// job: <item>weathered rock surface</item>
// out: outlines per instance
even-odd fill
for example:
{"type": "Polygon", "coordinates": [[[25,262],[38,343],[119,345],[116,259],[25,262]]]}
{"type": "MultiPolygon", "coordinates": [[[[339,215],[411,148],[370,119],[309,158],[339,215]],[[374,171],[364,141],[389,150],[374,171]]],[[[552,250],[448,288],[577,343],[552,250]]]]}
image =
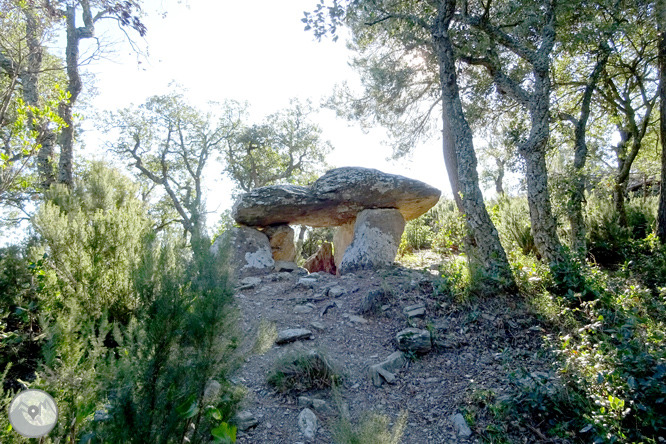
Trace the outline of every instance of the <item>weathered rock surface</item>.
{"type": "Polygon", "coordinates": [[[233,207],[232,216],[239,223],[251,226],[268,226],[280,224],[305,225],[316,227],[339,226],[349,222],[353,222],[359,212],[365,209],[386,208],[395,208],[402,214],[405,220],[411,220],[421,215],[437,203],[442,192],[420,181],[371,169],[356,167],[344,167],[329,171],[310,186],[278,185],[257,188],[241,196],[233,207]]]}
{"type": "Polygon", "coordinates": [[[312,397],[304,396],[298,396],[298,406],[306,407],[314,410],[322,414],[331,416],[336,413],[329,403],[324,400],[312,397]]]}
{"type": "Polygon", "coordinates": [[[384,361],[378,364],[371,365],[369,368],[369,375],[375,387],[380,387],[383,383],[385,381],[392,385],[395,381],[395,373],[405,365],[406,359],[403,352],[398,351],[393,353],[384,361]]]}
{"type": "Polygon", "coordinates": [[[305,438],[309,441],[313,441],[318,428],[317,418],[313,412],[308,408],[304,408],[301,412],[298,417],[298,425],[299,429],[305,438]]]}
{"type": "Polygon", "coordinates": [[[465,420],[462,414],[458,413],[451,416],[451,420],[453,424],[454,429],[457,435],[465,438],[471,436],[472,432],[465,420]]]}
{"type": "Polygon", "coordinates": [[[267,236],[263,233],[253,228],[247,227],[234,227],[219,237],[211,248],[215,253],[228,250],[230,267],[234,273],[240,276],[250,276],[254,275],[265,274],[271,271],[275,264],[273,259],[270,245],[267,236]]]}
{"type": "Polygon", "coordinates": [[[403,313],[409,318],[422,317],[425,315],[426,309],[424,304],[423,303],[420,303],[408,306],[407,306],[403,308],[403,313]]]}
{"type": "Polygon", "coordinates": [[[276,340],[276,344],[280,345],[305,339],[311,339],[312,333],[310,330],[299,328],[295,329],[290,329],[284,330],[279,332],[276,340]]]}
{"type": "Polygon", "coordinates": [[[296,252],[294,240],[294,230],[288,225],[267,226],[263,231],[268,237],[272,252],[273,259],[277,261],[294,262],[296,257],[296,252]]]}
{"type": "Polygon", "coordinates": [[[429,331],[413,328],[407,328],[397,333],[396,338],[399,349],[403,351],[423,354],[429,352],[432,348],[431,336],[429,331]]]}
{"type": "Polygon", "coordinates": [[[339,273],[343,274],[362,269],[376,269],[391,265],[394,261],[405,225],[405,220],[399,211],[394,209],[372,209],[359,212],[354,228],[354,239],[352,243],[346,250],[340,265],[339,273]]]}
{"type": "Polygon", "coordinates": [[[354,230],[354,225],[355,219],[349,222],[339,226],[335,229],[333,238],[334,254],[334,259],[336,267],[339,267],[343,257],[344,253],[353,240],[354,230]]]}
{"type": "Polygon", "coordinates": [[[323,242],[319,247],[315,254],[309,257],[302,266],[311,273],[324,272],[335,275],[336,273],[336,267],[333,255],[333,245],[328,242],[323,242]]]}
{"type": "Polygon", "coordinates": [[[234,419],[234,423],[236,424],[238,429],[242,431],[246,431],[258,425],[258,421],[256,417],[251,412],[247,411],[242,411],[236,414],[234,419]]]}
{"type": "Polygon", "coordinates": [[[386,301],[389,296],[384,289],[380,288],[369,291],[361,300],[361,303],[359,309],[359,313],[362,314],[378,313],[381,307],[386,301]]]}
{"type": "Polygon", "coordinates": [[[297,272],[299,271],[299,267],[293,262],[285,261],[281,261],[279,260],[275,262],[274,271],[279,273],[282,272],[297,272]]]}

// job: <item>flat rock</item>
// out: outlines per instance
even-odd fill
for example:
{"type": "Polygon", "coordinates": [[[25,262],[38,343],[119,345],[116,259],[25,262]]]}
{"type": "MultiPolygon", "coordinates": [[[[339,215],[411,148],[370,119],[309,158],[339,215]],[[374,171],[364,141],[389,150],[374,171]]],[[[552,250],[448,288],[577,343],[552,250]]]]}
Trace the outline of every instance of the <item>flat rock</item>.
{"type": "Polygon", "coordinates": [[[395,373],[401,369],[406,364],[406,359],[403,352],[397,351],[388,356],[386,360],[378,364],[371,365],[369,368],[369,374],[374,386],[378,387],[382,385],[384,381],[393,384],[395,381],[395,373]]]}
{"type": "Polygon", "coordinates": [[[316,415],[308,408],[304,408],[300,413],[298,417],[298,426],[300,431],[307,440],[309,441],[313,441],[318,428],[317,419],[316,415]]]}
{"type": "Polygon", "coordinates": [[[278,336],[276,340],[276,344],[280,345],[301,340],[308,339],[312,339],[312,331],[305,329],[300,328],[296,329],[289,329],[278,332],[278,336]]]}
{"type": "Polygon", "coordinates": [[[370,290],[361,300],[359,311],[360,314],[364,314],[375,313],[379,311],[381,306],[386,300],[388,296],[385,290],[381,288],[377,288],[379,289],[370,290]]]}
{"type": "Polygon", "coordinates": [[[262,280],[260,277],[255,277],[251,276],[239,280],[238,283],[238,290],[252,289],[261,284],[262,280]]]}
{"type": "Polygon", "coordinates": [[[324,400],[312,397],[304,396],[298,396],[298,406],[309,408],[326,415],[335,415],[335,410],[331,407],[329,403],[324,400]]]}
{"type": "Polygon", "coordinates": [[[335,286],[331,288],[328,291],[327,295],[330,297],[334,298],[338,298],[347,294],[347,290],[344,288],[340,286],[335,286]]]}
{"type": "Polygon", "coordinates": [[[429,331],[413,328],[407,328],[397,333],[396,338],[399,349],[403,351],[423,354],[429,352],[432,348],[431,336],[429,331]]]}
{"type": "Polygon", "coordinates": [[[312,312],[314,308],[312,306],[308,305],[296,305],[293,310],[295,314],[304,314],[312,312]]]}
{"type": "Polygon", "coordinates": [[[273,271],[280,273],[285,272],[291,273],[299,270],[299,268],[294,262],[290,261],[285,261],[277,260],[273,269],[273,271]]]}
{"type": "Polygon", "coordinates": [[[353,167],[344,167],[328,171],[310,186],[278,185],[257,188],[240,196],[232,208],[232,216],[238,223],[250,226],[268,226],[280,224],[305,225],[316,227],[339,226],[355,220],[357,213],[365,209],[394,208],[401,212],[405,220],[411,220],[423,214],[438,202],[441,191],[420,181],[367,168],[353,167]]]}
{"type": "Polygon", "coordinates": [[[424,304],[415,304],[408,306],[404,307],[403,312],[408,318],[420,317],[424,317],[426,309],[424,304]]]}
{"type": "Polygon", "coordinates": [[[353,323],[363,324],[367,324],[368,322],[366,319],[360,316],[354,315],[349,315],[349,321],[353,323]]]}

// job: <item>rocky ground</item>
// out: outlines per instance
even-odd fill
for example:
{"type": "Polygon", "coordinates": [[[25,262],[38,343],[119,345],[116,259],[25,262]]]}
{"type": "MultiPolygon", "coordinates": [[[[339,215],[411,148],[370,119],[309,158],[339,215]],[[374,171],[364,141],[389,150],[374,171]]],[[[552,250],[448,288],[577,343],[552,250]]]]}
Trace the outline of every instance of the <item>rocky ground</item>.
{"type": "Polygon", "coordinates": [[[351,274],[340,277],[322,273],[276,273],[240,281],[236,297],[242,314],[242,327],[246,337],[260,337],[236,378],[249,390],[240,413],[247,421],[238,435],[239,443],[333,443],[330,429],[340,410],[347,411],[353,423],[370,411],[384,414],[395,420],[405,409],[408,414],[408,423],[401,443],[423,443],[476,442],[485,426],[481,420],[471,425],[471,436],[465,436],[465,427],[454,426],[453,418],[478,394],[492,392],[498,398],[509,395],[514,388],[507,374],[553,376],[542,348],[543,329],[529,313],[520,297],[501,297],[457,302],[437,294],[437,272],[396,267],[388,270],[351,274]],[[337,403],[329,390],[282,394],[266,383],[266,377],[281,357],[296,350],[314,350],[328,356],[342,371],[344,378],[337,403]],[[371,366],[380,363],[397,350],[396,334],[409,327],[426,330],[432,334],[434,346],[428,353],[405,353],[406,363],[396,374],[392,384],[375,374],[380,386],[375,386],[370,376],[371,366]],[[299,426],[299,415],[313,401],[299,400],[301,395],[326,401],[309,408],[316,414],[318,428],[314,438],[307,438],[299,426]],[[298,328],[310,330],[311,338],[275,346],[275,332],[298,328]],[[365,314],[362,309],[368,307],[368,294],[374,295],[378,305],[365,314]],[[405,307],[412,307],[411,313],[405,313],[405,307]],[[269,343],[262,348],[261,340],[269,343]]]}

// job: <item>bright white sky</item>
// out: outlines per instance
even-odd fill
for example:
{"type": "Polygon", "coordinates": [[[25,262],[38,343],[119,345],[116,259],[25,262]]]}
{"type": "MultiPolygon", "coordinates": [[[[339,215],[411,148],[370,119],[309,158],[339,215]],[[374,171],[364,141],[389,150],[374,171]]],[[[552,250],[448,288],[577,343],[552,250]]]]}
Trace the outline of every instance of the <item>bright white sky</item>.
{"type": "MultiPolygon", "coordinates": [[[[149,57],[139,64],[127,44],[119,45],[115,62],[104,60],[94,62],[87,69],[95,74],[98,93],[92,103],[97,109],[112,110],[143,102],[148,96],[169,92],[168,85],[173,79],[188,89],[187,95],[194,104],[204,106],[206,102],[233,99],[250,102],[252,119],[259,120],[266,115],[288,106],[289,98],[311,99],[315,104],[331,93],[335,84],[347,80],[358,85],[358,76],[347,64],[353,54],[346,49],[342,37],[336,44],[327,39],[317,43],[312,34],[303,30],[303,11],[313,10],[317,2],[313,0],[276,1],[272,0],[190,0],[188,5],[173,1],[145,0],[144,9],[149,15],[144,21],[149,31],[143,46],[148,46],[149,57]],[[167,18],[161,18],[156,12],[167,9],[167,18]]],[[[336,118],[332,111],[324,110],[311,118],[323,128],[323,137],[335,146],[327,161],[334,167],[349,166],[369,167],[422,180],[450,194],[441,149],[441,139],[435,138],[429,143],[416,149],[411,161],[389,162],[385,160],[391,153],[391,148],[380,143],[387,138],[381,127],[366,135],[357,127],[336,118]]],[[[231,206],[230,193],[231,183],[215,171],[208,181],[211,191],[207,196],[209,210],[218,213],[231,206]]],[[[86,131],[83,136],[88,151],[100,157],[103,142],[95,131],[86,131]]],[[[101,33],[116,41],[122,36],[115,27],[101,33]]],[[[218,216],[211,214],[208,219],[209,226],[217,222],[218,216]]],[[[90,122],[83,127],[90,129],[90,122]]]]}

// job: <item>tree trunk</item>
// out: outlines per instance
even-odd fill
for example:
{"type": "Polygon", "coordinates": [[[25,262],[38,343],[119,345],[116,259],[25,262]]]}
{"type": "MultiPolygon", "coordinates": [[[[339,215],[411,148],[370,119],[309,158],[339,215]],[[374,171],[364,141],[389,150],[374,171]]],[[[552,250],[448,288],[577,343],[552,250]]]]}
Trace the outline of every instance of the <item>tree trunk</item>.
{"type": "Polygon", "coordinates": [[[505,193],[503,186],[503,180],[505,173],[505,162],[496,157],[495,161],[498,168],[497,178],[494,179],[495,186],[497,195],[502,197],[505,193]]]}
{"type": "Polygon", "coordinates": [[[438,57],[443,104],[443,119],[454,139],[461,203],[470,229],[477,245],[477,252],[488,276],[507,289],[515,289],[515,282],[505,252],[499,240],[498,233],[488,214],[478,182],[477,161],[473,145],[473,136],[463,112],[458,89],[453,45],[448,34],[449,25],[455,10],[455,0],[443,0],[438,5],[438,18],[431,31],[434,47],[438,57]]]}
{"type": "MultiPolygon", "coordinates": [[[[27,105],[40,108],[39,85],[39,76],[41,69],[43,54],[43,49],[41,43],[41,34],[38,21],[34,11],[30,7],[26,7],[22,10],[26,20],[26,41],[28,49],[27,64],[26,68],[21,75],[21,80],[23,87],[23,99],[27,105]]],[[[29,117],[31,127],[38,132],[38,141],[41,145],[37,154],[37,168],[41,183],[40,184],[43,189],[47,189],[56,181],[51,162],[54,158],[54,150],[55,134],[46,126],[34,128],[32,112],[29,117]]]]}
{"type": "Polygon", "coordinates": [[[660,137],[662,150],[661,167],[661,185],[658,212],[657,234],[662,244],[666,244],[666,0],[659,0],[656,2],[657,10],[659,37],[658,50],[659,78],[659,94],[660,126],[660,137]]]}
{"type": "Polygon", "coordinates": [[[574,134],[574,184],[569,203],[569,217],[571,233],[571,250],[583,260],[587,254],[586,228],[582,210],[585,194],[585,182],[584,169],[588,152],[586,141],[586,126],[589,118],[592,95],[603,70],[607,63],[610,52],[609,47],[604,40],[599,46],[599,56],[583,94],[580,116],[577,120],[572,118],[575,127],[574,134]]]}
{"type": "Polygon", "coordinates": [[[458,173],[458,163],[456,158],[455,139],[451,131],[448,120],[444,119],[442,132],[444,161],[452,192],[455,202],[459,212],[464,213],[462,203],[462,199],[460,195],[460,189],[458,173]]]}
{"type": "Polygon", "coordinates": [[[58,168],[58,182],[66,185],[70,187],[73,185],[73,177],[72,173],[73,163],[74,126],[73,117],[73,107],[82,89],[82,82],[78,70],[79,46],[79,35],[76,25],[76,10],[74,6],[68,5],[65,13],[66,23],[66,69],[68,77],[68,91],[70,95],[68,102],[61,103],[59,107],[59,113],[61,117],[66,125],[59,136],[60,156],[58,168]]]}

